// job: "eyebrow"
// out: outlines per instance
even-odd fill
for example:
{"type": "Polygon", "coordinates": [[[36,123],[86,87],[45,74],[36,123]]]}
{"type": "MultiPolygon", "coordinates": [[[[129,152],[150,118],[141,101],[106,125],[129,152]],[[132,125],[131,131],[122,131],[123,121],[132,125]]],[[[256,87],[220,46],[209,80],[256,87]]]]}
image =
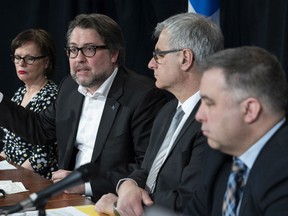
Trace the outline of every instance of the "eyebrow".
{"type": "Polygon", "coordinates": [[[200,95],[201,99],[204,100],[205,100],[213,102],[214,100],[209,97],[206,95],[200,95]]]}
{"type": "MultiPolygon", "coordinates": [[[[95,43],[86,43],[82,45],[82,47],[85,46],[89,46],[90,45],[95,46],[95,43]]],[[[78,46],[78,44],[71,42],[73,43],[69,43],[68,46],[78,46]]]]}

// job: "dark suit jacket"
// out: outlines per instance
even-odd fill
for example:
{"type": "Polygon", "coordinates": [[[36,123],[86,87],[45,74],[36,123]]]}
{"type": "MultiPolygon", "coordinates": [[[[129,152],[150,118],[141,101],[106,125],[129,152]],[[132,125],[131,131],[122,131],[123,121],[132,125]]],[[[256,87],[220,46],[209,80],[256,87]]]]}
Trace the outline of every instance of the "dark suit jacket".
{"type": "MultiPolygon", "coordinates": [[[[241,216],[284,216],[288,215],[288,171],[287,167],[288,163],[288,127],[286,122],[271,138],[262,149],[255,162],[250,172],[245,188],[239,214],[241,216]]],[[[197,189],[189,202],[185,211],[185,215],[210,216],[222,216],[222,207],[224,194],[227,186],[228,177],[230,173],[232,164],[232,157],[221,153],[215,150],[209,149],[205,158],[206,163],[204,165],[205,172],[201,181],[201,185],[197,189]]]]}
{"type": "MultiPolygon", "coordinates": [[[[207,146],[206,138],[202,135],[200,123],[195,120],[195,115],[199,107],[200,103],[199,101],[198,103],[191,113],[175,141],[171,151],[159,172],[154,193],[150,196],[153,198],[155,204],[158,205],[179,211],[181,211],[188,197],[190,197],[195,186],[199,182],[202,153],[207,146]]],[[[134,179],[143,189],[146,183],[147,177],[157,153],[161,146],[171,122],[177,106],[178,101],[175,99],[166,104],[161,110],[157,116],[154,122],[151,134],[150,143],[140,170],[135,170],[129,177],[134,179]]]]}
{"type": "MultiPolygon", "coordinates": [[[[153,80],[135,73],[124,68],[120,67],[109,92],[107,100],[105,104],[92,156],[92,160],[95,164],[94,170],[99,178],[94,179],[93,186],[93,193],[96,199],[100,197],[103,193],[114,192],[118,179],[128,175],[130,172],[126,166],[130,163],[140,165],[143,159],[149,141],[150,133],[155,116],[166,101],[163,92],[156,88],[153,80]],[[113,179],[116,183],[104,180],[100,178],[116,168],[120,170],[113,179]]],[[[33,143],[41,143],[45,145],[51,140],[56,140],[58,144],[59,162],[59,168],[73,170],[77,151],[74,145],[83,104],[84,96],[78,92],[78,84],[69,76],[64,79],[60,85],[57,100],[43,112],[38,115],[19,106],[15,106],[8,98],[4,98],[0,105],[0,113],[6,113],[0,116],[0,125],[7,127],[33,143]]]]}

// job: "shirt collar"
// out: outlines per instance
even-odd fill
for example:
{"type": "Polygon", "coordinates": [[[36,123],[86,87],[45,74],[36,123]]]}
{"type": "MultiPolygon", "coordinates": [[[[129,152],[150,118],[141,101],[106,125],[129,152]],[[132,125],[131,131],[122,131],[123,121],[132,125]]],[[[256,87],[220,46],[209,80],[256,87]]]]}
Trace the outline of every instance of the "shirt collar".
{"type": "Polygon", "coordinates": [[[177,109],[180,105],[182,106],[182,110],[183,110],[185,114],[190,114],[198,102],[199,102],[200,98],[200,93],[199,91],[197,92],[187,99],[182,105],[180,101],[178,103],[177,109]]]}
{"type": "Polygon", "coordinates": [[[262,149],[275,132],[282,126],[285,121],[285,118],[283,118],[263,136],[254,144],[245,152],[239,157],[245,164],[249,169],[251,169],[257,157],[262,149]]]}

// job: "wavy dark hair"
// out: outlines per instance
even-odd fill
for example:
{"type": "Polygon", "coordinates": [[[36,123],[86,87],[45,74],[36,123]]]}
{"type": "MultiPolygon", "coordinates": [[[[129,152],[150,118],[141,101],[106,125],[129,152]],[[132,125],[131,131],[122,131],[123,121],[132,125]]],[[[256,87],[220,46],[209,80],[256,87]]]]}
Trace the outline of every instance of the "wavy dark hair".
{"type": "Polygon", "coordinates": [[[42,55],[47,56],[49,59],[49,64],[45,72],[46,77],[49,79],[52,77],[55,71],[55,50],[53,41],[51,37],[48,32],[42,29],[29,29],[20,33],[12,40],[11,47],[11,51],[14,56],[14,54],[16,49],[22,46],[26,43],[29,42],[33,42],[39,47],[41,54],[42,55]]]}
{"type": "Polygon", "coordinates": [[[119,51],[119,55],[117,61],[118,65],[124,65],[125,61],[125,54],[124,39],[122,31],[120,27],[114,20],[107,16],[106,15],[93,13],[94,14],[81,14],[75,17],[75,19],[70,22],[67,33],[66,32],[67,46],[69,44],[72,31],[77,27],[85,29],[94,29],[100,36],[104,43],[108,48],[110,52],[119,51]]]}

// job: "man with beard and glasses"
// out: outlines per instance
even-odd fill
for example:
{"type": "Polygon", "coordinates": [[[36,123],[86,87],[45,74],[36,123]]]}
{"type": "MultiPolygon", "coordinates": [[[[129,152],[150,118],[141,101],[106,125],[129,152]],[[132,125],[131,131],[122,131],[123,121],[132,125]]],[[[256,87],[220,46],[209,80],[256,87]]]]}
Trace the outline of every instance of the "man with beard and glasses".
{"type": "Polygon", "coordinates": [[[75,169],[82,165],[90,162],[94,163],[96,177],[92,184],[88,183],[71,188],[64,192],[69,193],[77,193],[91,195],[97,200],[102,194],[113,191],[119,179],[126,176],[142,162],[148,144],[153,121],[159,110],[166,101],[163,92],[155,87],[154,80],[131,71],[124,67],[124,41],[121,30],[118,24],[110,18],[101,14],[81,14],[71,21],[67,33],[67,43],[66,52],[69,59],[71,76],[67,76],[60,84],[57,100],[43,112],[36,114],[17,106],[1,94],[0,99],[0,111],[6,115],[0,115],[0,125],[10,129],[33,143],[45,145],[57,140],[58,148],[58,160],[60,170],[53,173],[52,178],[54,183],[64,178],[75,169]],[[107,181],[111,173],[115,174],[113,180],[107,181]]]}

